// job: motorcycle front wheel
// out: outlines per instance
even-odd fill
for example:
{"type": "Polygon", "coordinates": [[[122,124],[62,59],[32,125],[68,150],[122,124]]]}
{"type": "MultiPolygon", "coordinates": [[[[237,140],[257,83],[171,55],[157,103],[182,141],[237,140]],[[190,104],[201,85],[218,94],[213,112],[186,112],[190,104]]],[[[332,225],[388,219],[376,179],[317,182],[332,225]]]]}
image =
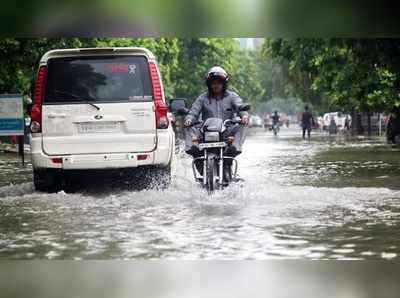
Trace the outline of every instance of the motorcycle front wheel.
{"type": "Polygon", "coordinates": [[[214,158],[209,158],[207,161],[207,181],[206,186],[208,194],[210,194],[214,193],[214,192],[217,187],[217,164],[214,158]]]}

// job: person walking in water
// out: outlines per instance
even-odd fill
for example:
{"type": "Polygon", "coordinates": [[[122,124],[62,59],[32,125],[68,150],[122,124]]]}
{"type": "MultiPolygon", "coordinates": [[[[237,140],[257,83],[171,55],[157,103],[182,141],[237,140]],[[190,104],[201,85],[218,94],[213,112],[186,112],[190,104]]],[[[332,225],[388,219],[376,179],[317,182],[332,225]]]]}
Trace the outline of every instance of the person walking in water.
{"type": "Polygon", "coordinates": [[[303,111],[301,122],[302,130],[302,136],[304,141],[305,139],[306,132],[307,130],[308,140],[310,140],[311,134],[311,129],[315,122],[312,114],[310,111],[308,106],[306,104],[305,109],[304,113],[303,111]]]}

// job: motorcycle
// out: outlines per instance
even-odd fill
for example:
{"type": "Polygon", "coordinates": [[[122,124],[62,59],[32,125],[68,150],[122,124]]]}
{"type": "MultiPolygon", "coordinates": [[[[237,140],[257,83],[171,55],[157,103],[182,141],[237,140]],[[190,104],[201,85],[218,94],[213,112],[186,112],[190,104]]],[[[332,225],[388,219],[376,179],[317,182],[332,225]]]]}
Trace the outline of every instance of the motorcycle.
{"type": "MultiPolygon", "coordinates": [[[[221,190],[232,182],[237,181],[238,161],[233,157],[224,155],[225,149],[233,144],[235,135],[240,127],[241,119],[238,115],[239,112],[250,110],[250,105],[242,105],[234,113],[233,119],[228,119],[224,121],[219,118],[210,118],[204,121],[198,121],[192,124],[200,130],[200,137],[197,141],[199,149],[203,155],[192,160],[192,169],[195,180],[201,184],[210,195],[216,190],[221,190]],[[196,164],[198,162],[202,163],[202,173],[196,169],[196,164]]],[[[187,114],[189,110],[185,109],[180,111],[181,114],[187,114]]]]}
{"type": "Polygon", "coordinates": [[[273,124],[271,129],[273,130],[274,136],[277,136],[280,128],[279,125],[279,123],[275,123],[273,124]]]}

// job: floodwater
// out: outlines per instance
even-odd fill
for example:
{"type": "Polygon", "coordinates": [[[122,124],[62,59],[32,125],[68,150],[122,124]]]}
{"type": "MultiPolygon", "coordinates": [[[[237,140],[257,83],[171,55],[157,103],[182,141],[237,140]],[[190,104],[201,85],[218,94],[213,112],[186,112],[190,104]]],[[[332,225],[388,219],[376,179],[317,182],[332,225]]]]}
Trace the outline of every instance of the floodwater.
{"type": "Polygon", "coordinates": [[[251,130],[245,146],[245,151],[239,159],[240,174],[246,181],[209,196],[193,182],[189,159],[181,152],[177,157],[176,176],[170,189],[162,192],[149,190],[137,192],[113,187],[95,190],[84,190],[71,194],[64,193],[50,194],[34,192],[31,180],[30,166],[22,168],[17,158],[0,154],[0,259],[226,259],[356,259],[399,259],[400,252],[400,150],[386,145],[379,139],[355,139],[317,135],[309,142],[299,139],[299,131],[293,129],[282,129],[279,137],[273,137],[271,133],[260,130],[251,130]]]}

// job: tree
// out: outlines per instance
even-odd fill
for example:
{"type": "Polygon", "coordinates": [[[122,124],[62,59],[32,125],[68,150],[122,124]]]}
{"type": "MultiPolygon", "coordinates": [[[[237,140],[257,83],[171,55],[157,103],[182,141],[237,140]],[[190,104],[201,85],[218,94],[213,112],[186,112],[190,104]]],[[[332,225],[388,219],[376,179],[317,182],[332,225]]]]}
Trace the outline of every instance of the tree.
{"type": "Polygon", "coordinates": [[[179,70],[173,74],[173,79],[176,83],[176,97],[186,97],[192,101],[205,90],[205,86],[204,82],[206,73],[212,66],[217,65],[221,66],[226,69],[231,75],[234,70],[234,55],[238,48],[236,41],[232,39],[222,38],[184,38],[179,40],[180,55],[179,56],[179,70]]]}
{"type": "Polygon", "coordinates": [[[204,77],[209,68],[214,65],[222,65],[232,77],[231,87],[241,95],[243,99],[254,103],[263,100],[263,90],[259,82],[256,60],[256,55],[240,50],[238,43],[234,38],[186,38],[182,39],[172,38],[66,38],[8,38],[0,40],[0,61],[2,65],[0,72],[0,93],[7,93],[11,92],[29,94],[37,69],[40,57],[49,50],[58,48],[140,46],[150,49],[157,57],[163,79],[166,94],[166,98],[184,97],[194,100],[198,95],[205,91],[204,77]]]}
{"type": "Polygon", "coordinates": [[[59,38],[55,39],[39,38],[7,38],[3,39],[0,39],[0,62],[2,66],[0,70],[0,93],[20,93],[27,94],[30,89],[32,80],[34,79],[40,58],[46,51],[57,48],[77,47],[81,47],[86,40],[82,41],[76,38],[59,38]]]}
{"type": "Polygon", "coordinates": [[[378,111],[389,110],[394,106],[400,106],[400,78],[398,74],[400,70],[400,40],[385,39],[270,39],[263,45],[263,54],[266,59],[273,59],[285,66],[288,74],[286,78],[289,83],[293,85],[295,92],[305,101],[309,101],[317,105],[333,109],[340,109],[348,111],[378,111]]]}
{"type": "Polygon", "coordinates": [[[231,81],[232,89],[236,91],[241,97],[244,101],[252,103],[252,105],[256,106],[263,101],[264,97],[264,90],[261,84],[260,77],[256,60],[260,54],[258,52],[254,52],[242,50],[237,50],[234,55],[232,64],[233,68],[232,73],[232,79],[231,81]]]}

